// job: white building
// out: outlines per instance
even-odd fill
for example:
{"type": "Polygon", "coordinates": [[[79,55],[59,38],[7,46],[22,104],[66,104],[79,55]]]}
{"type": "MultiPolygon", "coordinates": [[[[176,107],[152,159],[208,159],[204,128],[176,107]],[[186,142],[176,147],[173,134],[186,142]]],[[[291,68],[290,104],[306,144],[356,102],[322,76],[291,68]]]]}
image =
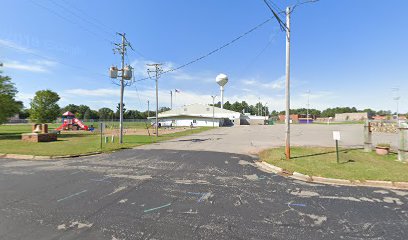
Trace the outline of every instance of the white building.
{"type": "MultiPolygon", "coordinates": [[[[203,104],[192,104],[177,108],[164,112],[158,114],[159,121],[160,126],[191,126],[191,124],[194,126],[205,126],[212,127],[213,125],[217,127],[222,126],[241,125],[241,119],[242,115],[241,113],[215,107],[203,104]]],[[[155,119],[155,117],[150,117],[150,119],[155,119]]]]}

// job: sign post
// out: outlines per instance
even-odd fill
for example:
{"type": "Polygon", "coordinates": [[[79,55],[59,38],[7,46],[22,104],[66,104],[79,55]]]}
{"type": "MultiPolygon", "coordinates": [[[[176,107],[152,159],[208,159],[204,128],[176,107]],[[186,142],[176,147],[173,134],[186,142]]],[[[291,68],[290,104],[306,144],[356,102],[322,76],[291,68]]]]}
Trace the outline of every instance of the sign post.
{"type": "Polygon", "coordinates": [[[100,127],[99,125],[100,131],[100,148],[102,152],[103,135],[103,133],[105,129],[105,123],[101,122],[100,123],[100,127]]]}
{"type": "Polygon", "coordinates": [[[336,148],[336,153],[337,163],[339,163],[339,155],[338,142],[341,138],[340,133],[339,131],[333,131],[333,140],[335,140],[336,148]]]}

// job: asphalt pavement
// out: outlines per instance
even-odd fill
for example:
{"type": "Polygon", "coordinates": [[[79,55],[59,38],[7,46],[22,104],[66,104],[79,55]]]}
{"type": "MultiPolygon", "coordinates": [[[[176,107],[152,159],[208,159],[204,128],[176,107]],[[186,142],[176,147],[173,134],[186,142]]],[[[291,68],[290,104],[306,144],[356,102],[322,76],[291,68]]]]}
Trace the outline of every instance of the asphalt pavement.
{"type": "Polygon", "coordinates": [[[145,147],[89,157],[47,161],[32,161],[0,159],[0,239],[190,239],[408,239],[408,191],[389,190],[373,188],[336,186],[307,183],[282,177],[258,168],[255,162],[257,158],[248,154],[214,151],[199,146],[205,142],[214,141],[222,145],[222,138],[229,135],[221,129],[208,133],[176,139],[161,145],[162,149],[145,147]],[[187,149],[170,149],[176,140],[187,149]]]}

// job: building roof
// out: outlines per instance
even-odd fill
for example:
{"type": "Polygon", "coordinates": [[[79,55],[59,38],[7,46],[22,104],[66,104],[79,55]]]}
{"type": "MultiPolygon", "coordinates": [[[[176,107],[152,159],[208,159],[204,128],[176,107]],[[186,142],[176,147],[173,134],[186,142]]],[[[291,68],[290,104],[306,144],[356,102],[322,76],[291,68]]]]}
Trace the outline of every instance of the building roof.
{"type": "MultiPolygon", "coordinates": [[[[213,116],[213,107],[209,105],[203,104],[190,104],[192,105],[188,105],[160,113],[159,113],[158,117],[161,118],[185,116],[192,117],[203,117],[212,118],[213,116]]],[[[241,114],[241,113],[216,107],[214,107],[214,118],[240,118],[241,114]]]]}

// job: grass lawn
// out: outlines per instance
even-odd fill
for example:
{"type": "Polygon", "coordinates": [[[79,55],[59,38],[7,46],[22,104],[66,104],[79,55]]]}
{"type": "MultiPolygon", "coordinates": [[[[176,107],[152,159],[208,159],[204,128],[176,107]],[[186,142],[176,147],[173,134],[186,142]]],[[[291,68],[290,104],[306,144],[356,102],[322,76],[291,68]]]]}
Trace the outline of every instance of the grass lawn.
{"type": "Polygon", "coordinates": [[[301,173],[313,176],[318,176],[331,178],[355,180],[374,180],[397,181],[408,181],[408,165],[397,161],[397,155],[392,153],[385,156],[379,156],[374,152],[366,153],[361,149],[354,149],[348,150],[342,149],[340,153],[340,164],[337,163],[336,158],[335,148],[307,147],[295,147],[291,148],[291,159],[285,161],[284,148],[277,148],[266,150],[260,153],[260,158],[265,161],[274,165],[293,172],[295,171],[301,173]]]}
{"type": "MultiPolygon", "coordinates": [[[[43,142],[39,143],[21,142],[21,133],[26,133],[31,132],[31,125],[0,125],[0,153],[23,154],[43,156],[69,155],[74,154],[80,154],[101,151],[100,146],[100,136],[97,132],[93,133],[89,132],[63,133],[58,136],[58,141],[54,142],[43,142]]],[[[158,137],[154,136],[124,135],[124,143],[120,145],[117,138],[115,139],[116,143],[103,143],[102,151],[106,152],[124,148],[129,148],[137,146],[171,139],[197,133],[212,129],[208,127],[189,129],[185,131],[164,135],[158,137]]],[[[52,129],[58,126],[58,124],[50,124],[48,128],[52,129]]]]}

